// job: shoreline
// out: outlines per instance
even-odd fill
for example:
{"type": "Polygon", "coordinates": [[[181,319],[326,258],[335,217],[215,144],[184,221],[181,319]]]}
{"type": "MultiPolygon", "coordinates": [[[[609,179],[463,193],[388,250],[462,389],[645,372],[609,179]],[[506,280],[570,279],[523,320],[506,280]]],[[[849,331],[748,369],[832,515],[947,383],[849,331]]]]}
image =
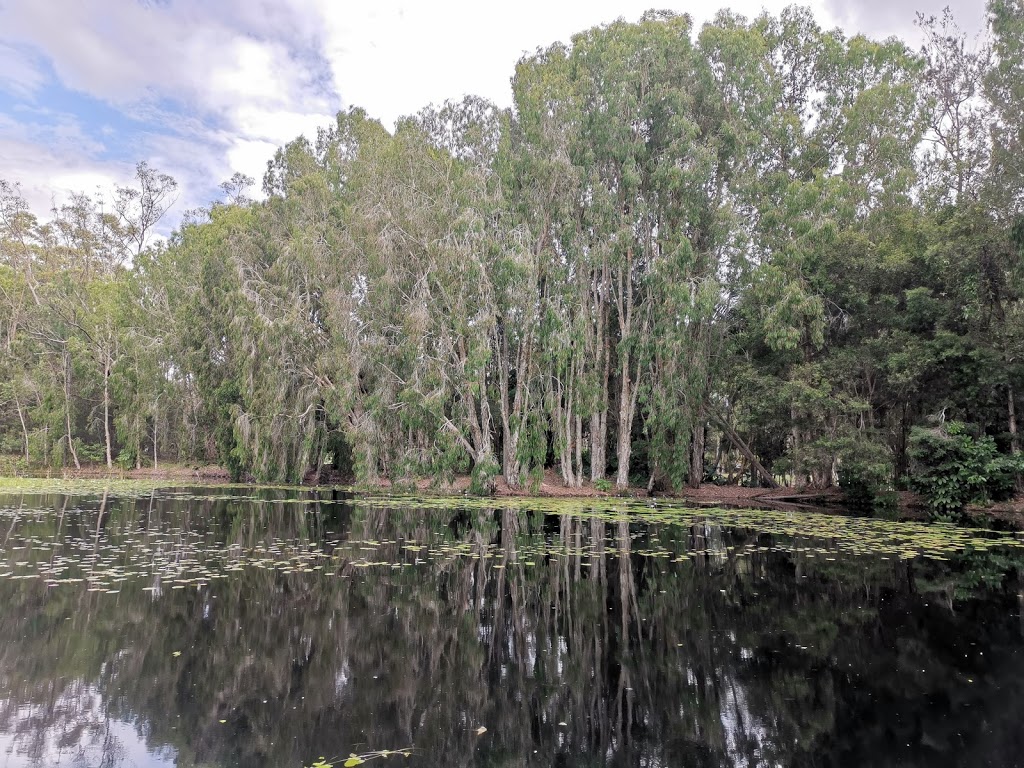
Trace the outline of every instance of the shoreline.
{"type": "MultiPolygon", "coordinates": [[[[632,486],[624,493],[597,490],[589,480],[580,487],[565,487],[555,471],[548,470],[537,487],[510,488],[501,477],[497,478],[493,499],[581,499],[656,498],[688,502],[701,506],[748,506],[842,514],[854,511],[841,491],[835,488],[821,490],[794,487],[760,488],[706,484],[697,489],[685,488],[678,492],[649,494],[644,487],[632,486]]],[[[105,466],[91,466],[80,469],[18,476],[3,476],[0,480],[48,480],[64,482],[105,480],[211,486],[232,484],[229,473],[218,465],[192,466],[171,464],[166,467],[108,471],[105,466]]],[[[386,480],[373,484],[352,484],[335,477],[326,477],[324,482],[308,482],[319,478],[308,475],[301,484],[282,486],[295,488],[344,487],[356,492],[375,493],[400,492],[442,497],[466,495],[469,485],[469,476],[458,476],[451,484],[439,484],[425,479],[409,485],[394,484],[386,480]]],[[[1014,499],[985,507],[971,506],[965,509],[967,518],[976,523],[995,523],[1024,531],[1024,495],[1018,494],[1014,499]]],[[[920,497],[911,491],[897,492],[896,520],[924,521],[927,514],[920,497]]],[[[237,485],[258,487],[275,485],[255,482],[242,482],[237,485]]],[[[0,492],[5,485],[0,481],[0,492]]]]}

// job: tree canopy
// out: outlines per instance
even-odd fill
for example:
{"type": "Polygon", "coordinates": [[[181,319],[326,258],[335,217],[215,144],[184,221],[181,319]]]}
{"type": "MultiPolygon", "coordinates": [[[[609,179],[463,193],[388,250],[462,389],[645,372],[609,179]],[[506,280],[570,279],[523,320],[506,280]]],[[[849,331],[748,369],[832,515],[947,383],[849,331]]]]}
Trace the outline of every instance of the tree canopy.
{"type": "Polygon", "coordinates": [[[169,460],[221,462],[237,477],[294,482],[330,463],[367,482],[472,475],[475,490],[529,485],[550,468],[569,486],[593,483],[668,489],[707,481],[903,487],[914,472],[913,431],[955,422],[1014,457],[1024,342],[1021,257],[1024,246],[1024,10],[1018,0],[990,0],[990,34],[971,42],[950,17],[919,19],[923,48],[824,29],[803,7],[750,19],[725,10],[697,31],[688,16],[651,11],[634,23],[618,20],[522,57],[513,76],[514,106],[503,110],[477,96],[426,108],[388,130],[357,107],[338,114],[335,123],[282,147],[268,164],[259,200],[239,174],[223,184],[224,199],[183,220],[168,240],[153,237],[177,191],[174,180],[141,162],[133,185],[117,189],[112,207],[78,194],[44,220],[29,211],[16,186],[0,181],[0,448],[27,464],[137,466],[169,460]]]}

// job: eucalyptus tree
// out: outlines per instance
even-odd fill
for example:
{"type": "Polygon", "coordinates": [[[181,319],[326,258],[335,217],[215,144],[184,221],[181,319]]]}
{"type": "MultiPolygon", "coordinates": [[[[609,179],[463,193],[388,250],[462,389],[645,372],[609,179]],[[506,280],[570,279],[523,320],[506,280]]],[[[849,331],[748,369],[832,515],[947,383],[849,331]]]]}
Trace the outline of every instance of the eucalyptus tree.
{"type": "Polygon", "coordinates": [[[947,7],[940,18],[918,15],[918,24],[925,36],[925,43],[921,51],[924,67],[921,77],[921,95],[925,100],[924,111],[927,123],[922,161],[922,178],[931,204],[977,201],[988,176],[991,147],[992,117],[991,105],[984,95],[984,82],[991,68],[992,52],[990,42],[984,38],[971,42],[957,24],[947,7]]]}
{"type": "MultiPolygon", "coordinates": [[[[99,380],[100,401],[98,418],[102,421],[104,456],[108,469],[113,468],[116,408],[113,391],[119,362],[133,328],[128,321],[132,316],[129,282],[132,262],[140,257],[152,240],[156,228],[174,201],[177,184],[171,176],[154,171],[144,162],[136,166],[135,185],[116,187],[112,212],[107,212],[102,201],[79,194],[58,209],[49,225],[50,243],[62,257],[61,276],[49,282],[53,304],[50,314],[61,317],[74,338],[69,337],[63,347],[81,349],[87,380],[78,382],[75,394],[82,395],[94,377],[99,380]]],[[[68,441],[74,451],[70,428],[71,377],[66,373],[64,379],[68,410],[68,441]]],[[[72,366],[70,362],[64,368],[69,373],[72,366]]]]}
{"type": "Polygon", "coordinates": [[[517,420],[521,427],[527,423],[525,408],[533,403],[533,424],[524,447],[535,463],[543,464],[548,451],[546,433],[553,430],[562,480],[570,486],[582,481],[582,468],[577,449],[582,448],[576,424],[589,410],[591,477],[604,477],[607,427],[607,397],[610,347],[602,332],[609,318],[607,284],[595,281],[594,264],[584,260],[587,254],[580,220],[583,203],[580,170],[573,160],[582,111],[576,96],[569,48],[558,44],[519,61],[513,83],[515,107],[502,155],[502,168],[510,221],[514,223],[527,259],[521,272],[526,293],[518,303],[523,333],[517,358],[528,376],[518,371],[515,376],[517,420]],[[576,401],[575,408],[565,406],[590,370],[603,371],[603,378],[591,383],[591,391],[576,401]],[[577,375],[573,381],[567,374],[575,367],[577,375]]]}
{"type": "Polygon", "coordinates": [[[32,276],[38,311],[32,330],[51,371],[48,402],[59,399],[63,435],[58,442],[61,456],[70,458],[76,468],[80,468],[79,447],[92,425],[97,373],[94,364],[103,364],[90,354],[95,341],[89,333],[89,288],[93,282],[109,278],[119,262],[112,249],[112,233],[94,200],[79,192],[53,211],[53,219],[39,229],[39,264],[32,276]],[[60,394],[53,397],[55,387],[60,394]]]}
{"type": "Polygon", "coordinates": [[[543,466],[545,456],[538,454],[540,427],[532,416],[543,394],[538,384],[541,349],[539,299],[542,253],[551,233],[545,225],[530,218],[537,208],[523,203],[525,197],[537,193],[545,196],[545,216],[562,199],[530,164],[533,159],[524,151],[522,115],[515,116],[478,97],[469,96],[458,102],[447,102],[439,108],[427,107],[412,119],[434,147],[452,156],[464,166],[471,193],[467,200],[485,225],[478,234],[474,248],[480,256],[481,273],[491,292],[490,350],[486,373],[487,393],[497,408],[496,435],[500,441],[501,473],[510,487],[519,487],[533,466],[543,466]]]}
{"type": "Polygon", "coordinates": [[[0,360],[0,374],[4,382],[0,396],[6,406],[13,404],[20,430],[23,456],[26,463],[31,460],[30,419],[30,408],[34,383],[30,374],[33,354],[33,342],[28,332],[36,301],[33,276],[37,256],[35,240],[38,224],[17,187],[0,179],[0,311],[3,356],[0,360]]]}
{"type": "Polygon", "coordinates": [[[550,190],[564,200],[557,206],[533,193],[536,217],[551,244],[544,266],[555,279],[544,295],[549,410],[564,480],[571,485],[582,481],[583,422],[589,420],[590,477],[595,480],[604,477],[609,421],[615,428],[616,485],[624,488],[629,482],[634,438],[641,401],[648,425],[664,435],[655,443],[669,453],[681,432],[685,468],[686,448],[703,396],[691,397],[682,425],[669,425],[669,411],[679,414],[678,373],[695,360],[707,313],[695,296],[716,296],[722,244],[718,221],[725,208],[726,163],[721,162],[715,127],[720,110],[704,64],[691,43],[689,17],[650,12],[635,24],[620,21],[575,35],[569,47],[555,46],[520,62],[514,87],[524,155],[558,182],[550,190]],[[662,365],[653,359],[660,348],[662,365]]]}
{"type": "MultiPolygon", "coordinates": [[[[612,321],[604,333],[613,334],[617,391],[616,486],[623,489],[629,484],[634,422],[653,320],[652,271],[658,254],[658,213],[649,186],[658,148],[649,143],[650,109],[662,77],[659,66],[670,65],[674,46],[688,52],[690,23],[688,17],[677,17],[663,21],[647,16],[637,25],[618,22],[574,36],[570,56],[581,116],[571,156],[581,173],[583,201],[579,222],[583,251],[602,260],[602,281],[605,268],[612,321]]],[[[570,377],[566,405],[571,409],[578,376],[570,377]]],[[[584,351],[581,344],[573,359],[584,360],[584,351]]]]}
{"type": "Polygon", "coordinates": [[[992,36],[993,64],[985,75],[985,93],[993,108],[995,119],[992,133],[993,143],[993,185],[1003,199],[1003,208],[1015,216],[1024,215],[1024,120],[1020,111],[1024,102],[1024,4],[1019,0],[990,0],[988,4],[989,19],[992,36]]]}
{"type": "MultiPolygon", "coordinates": [[[[993,108],[991,196],[994,207],[993,216],[1001,225],[1010,229],[1010,259],[1002,262],[1003,274],[1017,298],[1006,314],[1005,328],[1014,341],[1006,347],[1004,359],[1018,369],[1024,359],[1020,341],[1024,327],[1024,313],[1020,301],[1024,291],[1024,270],[1021,266],[1021,257],[1024,252],[1024,116],[1024,5],[1019,0],[989,0],[988,9],[992,41],[993,63],[986,74],[985,93],[993,108]]],[[[1020,449],[1017,429],[1014,381],[1019,375],[1011,374],[1007,382],[1007,422],[1014,454],[1020,449]]]]}
{"type": "Polygon", "coordinates": [[[238,269],[233,259],[232,237],[255,226],[255,211],[231,206],[212,207],[207,220],[194,220],[183,225],[172,237],[167,247],[143,254],[137,266],[144,304],[159,328],[159,346],[153,352],[168,361],[167,369],[172,371],[180,413],[178,440],[186,457],[195,456],[219,460],[237,479],[250,470],[245,463],[245,449],[236,438],[236,420],[245,384],[242,373],[245,358],[257,351],[245,343],[251,318],[243,298],[238,269]]]}
{"type": "Polygon", "coordinates": [[[363,324],[361,343],[373,346],[372,367],[380,402],[376,419],[389,422],[391,440],[407,434],[411,437],[393,457],[399,477],[449,454],[454,444],[464,450],[476,468],[496,475],[492,412],[487,382],[494,323],[495,296],[486,264],[488,219],[481,204],[487,180],[445,151],[435,147],[415,121],[401,121],[394,135],[361,145],[347,184],[351,199],[349,223],[363,255],[357,270],[366,294],[357,311],[363,324]]]}
{"type": "MultiPolygon", "coordinates": [[[[268,228],[264,246],[237,250],[245,295],[274,311],[273,329],[288,328],[289,348],[303,359],[277,368],[277,382],[293,381],[283,397],[260,397],[280,411],[299,403],[298,421],[311,416],[343,434],[355,453],[357,472],[370,481],[380,473],[399,480],[425,473],[440,476],[471,466],[486,479],[497,473],[492,388],[496,380],[491,354],[502,335],[496,328],[500,301],[494,284],[504,263],[499,204],[498,179],[492,167],[500,131],[496,110],[477,99],[403,119],[393,136],[359,110],[339,114],[336,124],[319,135],[315,145],[301,138],[278,153],[263,181],[271,197],[255,214],[268,228]],[[293,320],[284,322],[278,309],[294,310],[293,320]]],[[[316,430],[309,423],[304,429],[308,441],[316,430]]],[[[270,325],[257,333],[266,340],[270,325]]]]}
{"type": "Polygon", "coordinates": [[[126,259],[138,258],[151,242],[157,227],[177,200],[177,181],[168,174],[157,171],[143,161],[136,165],[133,185],[116,186],[113,204],[113,223],[119,245],[126,259]]]}

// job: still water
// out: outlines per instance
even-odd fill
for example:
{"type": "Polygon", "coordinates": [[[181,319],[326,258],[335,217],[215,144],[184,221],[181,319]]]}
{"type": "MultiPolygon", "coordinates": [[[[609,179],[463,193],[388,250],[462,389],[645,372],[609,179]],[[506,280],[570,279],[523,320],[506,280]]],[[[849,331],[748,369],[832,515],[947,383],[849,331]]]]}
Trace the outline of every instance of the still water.
{"type": "Polygon", "coordinates": [[[75,766],[302,768],[322,757],[340,767],[350,755],[409,748],[411,756],[376,757],[373,766],[1024,766],[1024,624],[1018,564],[1024,562],[1024,541],[1013,535],[800,513],[679,509],[641,504],[441,501],[243,488],[145,490],[130,486],[62,486],[0,496],[0,768],[75,766]]]}

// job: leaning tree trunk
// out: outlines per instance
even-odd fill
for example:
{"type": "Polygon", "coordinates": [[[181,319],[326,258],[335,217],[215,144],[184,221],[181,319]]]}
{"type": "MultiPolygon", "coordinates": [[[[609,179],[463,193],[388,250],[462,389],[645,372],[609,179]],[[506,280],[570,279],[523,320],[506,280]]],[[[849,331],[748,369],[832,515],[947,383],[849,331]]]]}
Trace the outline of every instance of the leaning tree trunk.
{"type": "Polygon", "coordinates": [[[727,421],[716,413],[712,412],[712,417],[722,430],[727,438],[746,460],[767,485],[772,488],[779,488],[778,484],[772,475],[763,465],[749,447],[727,421]]]}
{"type": "MultiPolygon", "coordinates": [[[[158,467],[158,421],[159,411],[155,407],[153,418],[153,468],[155,471],[158,467]]],[[[137,463],[138,468],[141,468],[141,445],[138,454],[137,463]]]]}
{"type": "Polygon", "coordinates": [[[20,404],[20,400],[15,393],[14,400],[22,430],[24,446],[24,454],[26,465],[30,462],[30,451],[29,434],[27,428],[27,424],[23,410],[20,404]]]}

